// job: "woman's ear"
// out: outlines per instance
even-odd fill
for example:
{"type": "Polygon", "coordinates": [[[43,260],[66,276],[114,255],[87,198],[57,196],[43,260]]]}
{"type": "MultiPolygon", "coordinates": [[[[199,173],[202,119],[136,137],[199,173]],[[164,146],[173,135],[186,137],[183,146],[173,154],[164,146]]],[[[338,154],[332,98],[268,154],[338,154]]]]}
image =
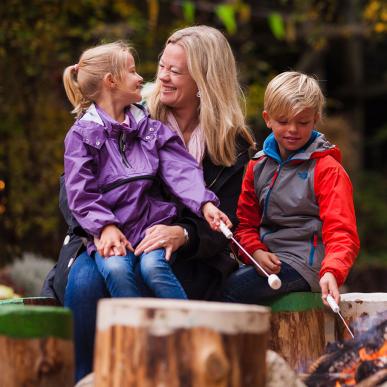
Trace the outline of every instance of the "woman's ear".
{"type": "Polygon", "coordinates": [[[265,122],[267,127],[270,128],[271,128],[271,120],[269,115],[267,111],[265,109],[262,113],[262,116],[265,122]]]}

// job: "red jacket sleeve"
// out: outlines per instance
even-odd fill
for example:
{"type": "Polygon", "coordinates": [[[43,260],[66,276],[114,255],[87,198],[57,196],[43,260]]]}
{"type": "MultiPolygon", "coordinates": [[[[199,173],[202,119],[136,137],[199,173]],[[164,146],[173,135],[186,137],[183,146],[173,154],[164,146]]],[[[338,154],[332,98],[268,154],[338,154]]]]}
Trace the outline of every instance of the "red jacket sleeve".
{"type": "Polygon", "coordinates": [[[325,256],[322,262],[320,273],[320,278],[327,272],[331,272],[335,277],[339,287],[343,284],[350,270],[359,251],[360,245],[357,229],[353,200],[352,185],[350,179],[342,166],[332,156],[327,156],[317,160],[315,172],[315,177],[314,186],[317,200],[320,210],[320,217],[323,223],[322,230],[322,236],[325,249],[325,256]]]}
{"type": "MultiPolygon", "coordinates": [[[[248,163],[247,169],[243,180],[241,193],[238,201],[237,212],[239,223],[235,232],[235,237],[240,244],[244,247],[249,254],[253,254],[256,250],[261,249],[267,251],[269,250],[260,240],[259,228],[261,221],[261,210],[258,199],[255,192],[254,185],[254,175],[253,171],[255,164],[260,160],[253,160],[248,163]]],[[[242,261],[247,264],[251,264],[249,258],[239,249],[239,255],[242,261]]]]}

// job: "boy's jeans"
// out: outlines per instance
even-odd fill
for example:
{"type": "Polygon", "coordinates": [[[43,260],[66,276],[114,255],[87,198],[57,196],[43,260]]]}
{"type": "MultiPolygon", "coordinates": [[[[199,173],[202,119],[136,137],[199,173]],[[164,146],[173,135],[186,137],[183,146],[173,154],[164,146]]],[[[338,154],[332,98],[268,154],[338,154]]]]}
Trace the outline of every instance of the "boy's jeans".
{"type": "Polygon", "coordinates": [[[258,274],[255,266],[244,265],[229,276],[223,289],[222,301],[250,304],[259,304],[259,302],[274,296],[294,292],[309,291],[311,290],[309,285],[303,277],[294,269],[286,263],[282,262],[281,266],[281,270],[278,275],[282,282],[281,288],[277,290],[272,289],[268,284],[267,277],[258,274]]]}
{"type": "Polygon", "coordinates": [[[165,258],[165,249],[158,249],[148,253],[144,253],[138,257],[131,252],[124,256],[112,256],[104,259],[100,254],[95,253],[95,261],[100,272],[104,278],[108,289],[112,297],[141,297],[142,293],[136,278],[136,266],[139,265],[140,274],[144,282],[153,292],[155,296],[160,298],[183,299],[187,299],[187,296],[183,288],[173,273],[170,264],[165,258]]]}

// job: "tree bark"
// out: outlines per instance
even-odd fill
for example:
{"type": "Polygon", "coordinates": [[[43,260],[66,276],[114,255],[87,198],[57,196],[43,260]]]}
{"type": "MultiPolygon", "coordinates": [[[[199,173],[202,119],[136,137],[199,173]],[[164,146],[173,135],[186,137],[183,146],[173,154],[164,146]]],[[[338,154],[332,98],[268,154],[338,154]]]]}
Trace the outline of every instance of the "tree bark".
{"type": "Polygon", "coordinates": [[[113,386],[130,387],[165,386],[171,387],[184,386],[197,387],[202,386],[211,387],[264,386],[266,371],[266,351],[270,312],[267,308],[246,305],[205,302],[142,299],[116,299],[101,301],[98,308],[96,348],[95,353],[95,385],[102,387],[113,386]]]}

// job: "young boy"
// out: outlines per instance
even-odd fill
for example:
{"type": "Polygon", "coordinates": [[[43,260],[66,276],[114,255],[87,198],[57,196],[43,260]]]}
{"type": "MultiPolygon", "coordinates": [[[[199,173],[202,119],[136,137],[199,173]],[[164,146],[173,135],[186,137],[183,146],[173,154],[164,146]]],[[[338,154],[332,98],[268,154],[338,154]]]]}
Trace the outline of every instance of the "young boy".
{"type": "Polygon", "coordinates": [[[323,300],[330,294],[339,302],[340,295],[338,288],[343,284],[359,250],[359,240],[357,232],[350,179],[340,163],[341,157],[339,149],[327,141],[325,137],[314,129],[322,113],[324,98],[316,79],[297,72],[285,72],[274,78],[268,85],[265,93],[263,117],[267,126],[273,131],[264,142],[263,150],[257,153],[247,167],[238,204],[237,215],[240,222],[235,235],[240,243],[269,274],[278,274],[282,281],[282,288],[276,291],[269,288],[267,281],[258,275],[246,256],[241,255],[241,259],[248,265],[229,277],[224,296],[227,301],[256,303],[265,298],[277,294],[295,291],[321,291],[323,300]]]}

